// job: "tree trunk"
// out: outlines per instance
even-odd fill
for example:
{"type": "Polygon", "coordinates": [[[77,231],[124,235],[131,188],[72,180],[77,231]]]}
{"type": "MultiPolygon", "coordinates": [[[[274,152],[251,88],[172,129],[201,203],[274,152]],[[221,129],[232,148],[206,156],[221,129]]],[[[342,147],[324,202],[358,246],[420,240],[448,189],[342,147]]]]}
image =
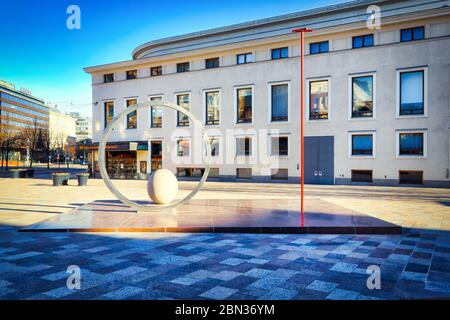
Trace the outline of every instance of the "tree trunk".
{"type": "Polygon", "coordinates": [[[8,148],[6,151],[6,169],[8,169],[9,161],[9,152],[10,152],[8,148]]]}

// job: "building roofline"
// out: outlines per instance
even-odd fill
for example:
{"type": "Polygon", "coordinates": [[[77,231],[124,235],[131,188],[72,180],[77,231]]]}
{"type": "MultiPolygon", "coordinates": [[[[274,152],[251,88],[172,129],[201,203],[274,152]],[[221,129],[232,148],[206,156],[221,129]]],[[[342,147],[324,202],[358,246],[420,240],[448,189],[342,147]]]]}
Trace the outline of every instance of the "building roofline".
{"type": "MultiPolygon", "coordinates": [[[[192,43],[188,45],[195,48],[183,51],[184,55],[187,51],[204,50],[206,46],[197,46],[197,42],[203,45],[207,42],[201,41],[210,37],[217,38],[210,41],[215,42],[220,42],[231,34],[243,32],[258,28],[266,29],[278,24],[282,24],[283,28],[275,30],[277,33],[268,35],[271,37],[288,35],[290,28],[296,27],[300,27],[302,23],[306,26],[311,25],[311,18],[316,20],[316,16],[339,15],[347,11],[358,10],[357,16],[342,17],[336,18],[345,21],[338,26],[357,24],[365,21],[360,19],[366,11],[360,9],[370,5],[389,5],[407,1],[403,0],[356,0],[353,1],[287,14],[236,24],[228,26],[171,37],[148,42],[136,48],[133,52],[133,59],[93,66],[85,67],[84,72],[92,74],[107,70],[124,68],[133,66],[137,64],[146,63],[152,64],[155,61],[160,61],[162,56],[167,56],[173,58],[177,58],[183,52],[175,50],[185,43],[192,43]],[[154,54],[156,48],[162,48],[160,54],[154,54]],[[354,18],[359,17],[358,19],[349,20],[348,18],[354,18]],[[153,54],[147,54],[150,50],[153,54]]],[[[416,14],[420,11],[423,15],[439,8],[434,6],[438,3],[446,2],[443,0],[428,0],[421,4],[414,4],[408,8],[416,6],[429,5],[433,5],[429,8],[402,13],[402,15],[407,16],[416,14]]],[[[395,7],[386,10],[383,12],[393,11],[393,13],[388,15],[383,15],[384,23],[390,23],[398,19],[399,14],[395,12],[399,8],[395,7]]],[[[319,19],[318,25],[312,26],[316,31],[320,29],[325,30],[330,28],[324,24],[327,20],[319,19]]],[[[246,41],[258,41],[264,38],[261,36],[257,38],[244,40],[246,41]]],[[[221,44],[218,46],[230,45],[231,43],[225,44],[221,44]]]]}
{"type": "Polygon", "coordinates": [[[279,22],[283,22],[300,18],[304,18],[343,10],[351,9],[371,4],[376,4],[382,2],[388,2],[385,0],[355,0],[338,4],[315,8],[282,15],[274,16],[226,26],[199,31],[150,41],[143,44],[135,48],[132,53],[132,57],[134,60],[138,59],[139,54],[150,47],[156,47],[182,41],[191,40],[219,34],[238,31],[239,30],[273,24],[279,22]]]}
{"type": "Polygon", "coordinates": [[[20,96],[20,98],[27,100],[34,100],[31,102],[43,104],[42,105],[42,106],[47,107],[45,104],[45,100],[37,97],[31,94],[26,93],[19,90],[14,87],[9,87],[6,85],[4,85],[0,84],[0,89],[2,89],[10,92],[16,95],[20,96]]]}

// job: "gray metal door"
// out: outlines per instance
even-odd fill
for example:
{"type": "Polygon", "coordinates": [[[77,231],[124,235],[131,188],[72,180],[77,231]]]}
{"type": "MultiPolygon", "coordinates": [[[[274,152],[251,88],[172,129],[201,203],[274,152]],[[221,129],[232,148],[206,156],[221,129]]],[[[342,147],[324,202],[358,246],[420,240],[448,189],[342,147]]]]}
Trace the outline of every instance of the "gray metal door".
{"type": "Polygon", "coordinates": [[[312,184],[334,184],[334,136],[319,136],[317,137],[305,137],[305,183],[312,184]]]}

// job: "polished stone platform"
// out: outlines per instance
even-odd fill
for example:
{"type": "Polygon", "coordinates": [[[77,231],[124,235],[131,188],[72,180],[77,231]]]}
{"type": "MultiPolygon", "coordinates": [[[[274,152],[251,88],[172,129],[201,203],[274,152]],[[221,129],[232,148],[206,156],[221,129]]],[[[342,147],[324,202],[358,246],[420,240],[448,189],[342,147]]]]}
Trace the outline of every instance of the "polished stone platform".
{"type": "Polygon", "coordinates": [[[38,232],[168,232],[267,233],[307,233],[340,234],[401,234],[401,227],[379,219],[335,205],[319,198],[307,198],[305,202],[305,213],[303,226],[300,211],[300,201],[296,199],[280,199],[236,200],[224,199],[192,200],[188,203],[180,206],[175,209],[152,213],[138,212],[118,201],[112,200],[96,201],[79,207],[69,212],[22,229],[20,231],[38,232]]]}

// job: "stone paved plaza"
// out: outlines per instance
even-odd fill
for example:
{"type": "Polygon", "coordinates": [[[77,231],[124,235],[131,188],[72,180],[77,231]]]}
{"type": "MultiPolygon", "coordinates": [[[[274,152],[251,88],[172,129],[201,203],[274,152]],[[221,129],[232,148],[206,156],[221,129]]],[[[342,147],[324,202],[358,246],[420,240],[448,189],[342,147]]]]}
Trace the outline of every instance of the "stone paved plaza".
{"type": "MultiPolygon", "coordinates": [[[[71,181],[72,186],[53,188],[50,180],[32,179],[0,179],[0,299],[351,299],[450,298],[450,198],[448,189],[367,187],[363,186],[306,186],[306,202],[317,198],[402,225],[404,229],[403,235],[324,235],[137,233],[19,233],[18,228],[55,216],[91,201],[113,199],[100,180],[90,180],[87,188],[76,187],[76,181],[71,181]],[[70,290],[66,288],[67,268],[70,264],[81,267],[81,290],[70,290]],[[369,290],[366,285],[367,269],[371,264],[381,267],[381,290],[369,290]]],[[[270,184],[208,183],[198,198],[209,199],[234,199],[295,198],[298,194],[298,185],[270,184]]],[[[134,199],[146,199],[144,181],[116,181],[122,192],[134,199]]],[[[188,192],[194,183],[182,183],[180,196],[188,192]]]]}

